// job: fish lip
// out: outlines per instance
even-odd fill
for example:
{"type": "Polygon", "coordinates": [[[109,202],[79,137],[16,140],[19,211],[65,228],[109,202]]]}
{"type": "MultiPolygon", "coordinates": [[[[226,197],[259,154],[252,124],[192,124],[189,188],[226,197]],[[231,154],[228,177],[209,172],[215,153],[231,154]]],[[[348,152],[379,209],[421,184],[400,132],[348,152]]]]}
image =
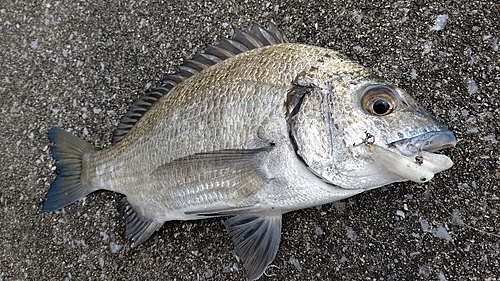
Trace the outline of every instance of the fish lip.
{"type": "Polygon", "coordinates": [[[447,131],[433,131],[422,134],[415,137],[403,139],[389,144],[388,146],[396,148],[402,155],[409,156],[415,155],[420,149],[424,151],[430,152],[434,152],[443,149],[455,146],[457,141],[455,136],[451,131],[445,130],[447,131]]]}

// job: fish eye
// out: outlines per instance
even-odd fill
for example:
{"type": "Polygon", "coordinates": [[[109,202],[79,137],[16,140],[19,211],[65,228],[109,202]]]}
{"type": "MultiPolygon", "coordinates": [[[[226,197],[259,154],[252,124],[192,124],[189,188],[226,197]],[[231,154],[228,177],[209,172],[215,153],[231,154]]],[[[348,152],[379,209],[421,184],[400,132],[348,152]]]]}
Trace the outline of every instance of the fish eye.
{"type": "Polygon", "coordinates": [[[396,103],[396,97],[394,91],[390,88],[386,86],[376,84],[366,87],[362,95],[361,102],[364,110],[371,114],[378,116],[384,116],[390,114],[395,109],[396,103]]]}

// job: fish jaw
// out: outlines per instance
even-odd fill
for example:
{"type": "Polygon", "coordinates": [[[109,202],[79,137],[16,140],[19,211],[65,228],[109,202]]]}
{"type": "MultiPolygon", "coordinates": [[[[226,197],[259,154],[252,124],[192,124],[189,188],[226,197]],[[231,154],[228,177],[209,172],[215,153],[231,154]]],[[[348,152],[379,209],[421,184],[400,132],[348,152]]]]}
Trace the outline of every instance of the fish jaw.
{"type": "Polygon", "coordinates": [[[441,130],[429,130],[417,135],[397,139],[389,143],[386,142],[383,136],[370,134],[373,138],[349,145],[354,156],[350,162],[346,161],[344,166],[340,166],[339,172],[335,174],[331,182],[345,189],[356,189],[369,190],[397,182],[412,181],[418,183],[424,183],[430,181],[436,173],[449,169],[453,164],[452,160],[447,156],[443,154],[435,153],[436,151],[456,145],[456,139],[452,132],[445,128],[441,130]]]}
{"type": "Polygon", "coordinates": [[[451,131],[432,131],[415,137],[399,140],[388,145],[394,147],[402,154],[406,156],[410,156],[418,153],[418,149],[429,152],[434,152],[445,148],[454,147],[456,144],[456,139],[454,135],[451,131]]]}
{"type": "Polygon", "coordinates": [[[418,183],[424,183],[431,180],[435,174],[450,168],[453,164],[450,158],[445,155],[433,152],[456,145],[456,139],[451,131],[433,131],[410,138],[400,140],[390,144],[387,149],[374,143],[365,140],[365,145],[367,153],[374,161],[377,164],[398,177],[403,181],[408,180],[418,183]]]}
{"type": "Polygon", "coordinates": [[[447,131],[433,131],[414,137],[397,141],[389,145],[390,147],[394,147],[401,155],[412,158],[421,157],[421,165],[429,169],[434,173],[438,173],[445,170],[449,169],[453,164],[450,158],[443,154],[433,153],[446,148],[455,147],[457,141],[455,136],[451,131],[445,130],[447,131]]]}

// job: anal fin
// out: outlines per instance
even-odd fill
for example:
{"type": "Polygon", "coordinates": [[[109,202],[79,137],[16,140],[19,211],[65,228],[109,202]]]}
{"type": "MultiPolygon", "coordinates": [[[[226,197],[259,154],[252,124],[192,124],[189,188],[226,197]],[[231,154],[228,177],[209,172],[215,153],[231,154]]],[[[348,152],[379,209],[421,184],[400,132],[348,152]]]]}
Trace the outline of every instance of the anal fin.
{"type": "Polygon", "coordinates": [[[126,228],[125,235],[128,238],[132,238],[133,242],[132,247],[137,246],[146,240],[156,231],[164,224],[156,221],[148,220],[144,218],[133,209],[132,205],[128,201],[125,196],[120,203],[122,211],[124,215],[126,228]]]}
{"type": "Polygon", "coordinates": [[[281,236],[282,214],[251,214],[249,215],[238,215],[230,218],[224,222],[228,233],[235,246],[236,252],[239,257],[242,261],[247,274],[248,280],[256,280],[262,275],[268,266],[274,259],[278,250],[281,236]]]}

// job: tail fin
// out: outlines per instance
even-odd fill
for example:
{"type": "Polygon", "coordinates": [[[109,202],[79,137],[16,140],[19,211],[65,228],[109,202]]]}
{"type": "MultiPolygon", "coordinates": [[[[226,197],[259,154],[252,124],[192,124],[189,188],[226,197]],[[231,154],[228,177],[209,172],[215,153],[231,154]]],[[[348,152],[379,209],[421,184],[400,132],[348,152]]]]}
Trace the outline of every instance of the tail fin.
{"type": "Polygon", "coordinates": [[[60,209],[84,197],[94,191],[91,187],[86,187],[81,184],[81,179],[82,159],[84,154],[95,151],[95,147],[58,127],[53,127],[48,132],[48,139],[55,144],[51,146],[51,153],[56,162],[56,167],[60,171],[52,183],[46,195],[47,199],[42,208],[45,211],[52,212],[60,209]]]}

